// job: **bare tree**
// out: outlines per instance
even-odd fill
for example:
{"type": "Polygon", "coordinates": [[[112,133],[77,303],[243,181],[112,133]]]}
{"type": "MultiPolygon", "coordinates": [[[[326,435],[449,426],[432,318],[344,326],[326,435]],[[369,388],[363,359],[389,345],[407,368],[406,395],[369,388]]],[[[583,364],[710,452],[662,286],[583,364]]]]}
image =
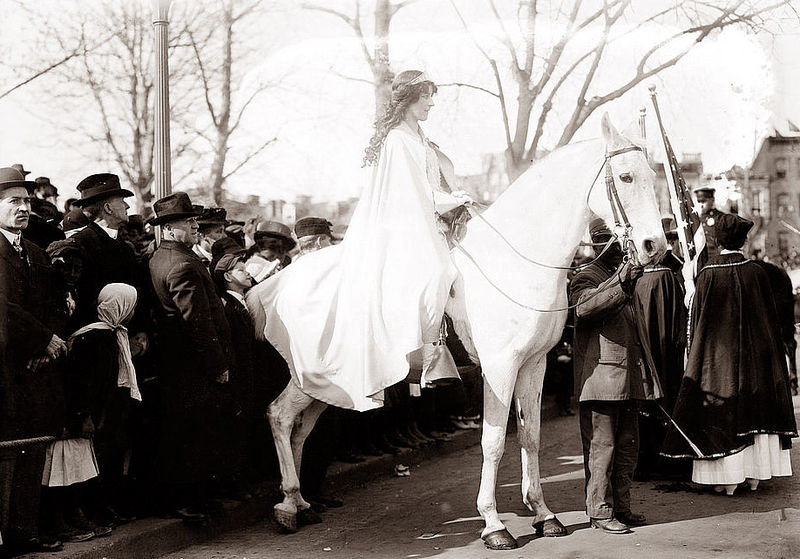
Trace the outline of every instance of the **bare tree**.
{"type": "Polygon", "coordinates": [[[304,8],[330,14],[338,18],[350,26],[355,35],[359,39],[364,59],[370,69],[375,96],[376,115],[380,116],[388,103],[391,93],[391,85],[394,75],[391,69],[388,41],[392,19],[400,9],[415,2],[417,0],[407,0],[395,2],[388,0],[375,0],[374,10],[366,17],[362,9],[362,0],[353,0],[353,11],[349,14],[320,4],[306,3],[301,4],[304,8]],[[370,16],[373,21],[373,30],[371,39],[365,28],[365,21],[370,16]]]}
{"type": "Polygon", "coordinates": [[[199,19],[195,13],[194,21],[214,22],[214,25],[194,26],[186,30],[188,45],[194,57],[194,65],[197,69],[196,76],[199,80],[199,89],[202,93],[202,105],[206,107],[210,123],[209,130],[194,130],[208,146],[213,158],[205,183],[211,193],[215,204],[222,205],[224,201],[223,188],[225,181],[248,163],[276,140],[276,136],[267,136],[232,162],[230,154],[232,136],[239,130],[246,112],[256,98],[272,85],[260,79],[242,99],[234,99],[234,90],[240,85],[242,72],[238,70],[249,66],[257,50],[255,45],[239,39],[240,27],[259,13],[260,1],[235,2],[228,0],[208,5],[199,19]]]}
{"type": "Polygon", "coordinates": [[[484,0],[496,24],[499,44],[484,44],[471,31],[456,0],[449,1],[491,71],[496,90],[459,83],[494,95],[500,106],[506,142],[506,157],[509,176],[515,178],[530,165],[541,149],[546,127],[555,125],[558,138],[552,148],[567,144],[593,112],[610,101],[617,99],[642,82],[675,65],[697,45],[719,30],[736,25],[762,28],[767,18],[780,10],[789,8],[789,0],[721,0],[714,2],[687,0],[643,3],[630,0],[605,0],[601,2],[574,0],[553,5],[540,0],[518,0],[516,15],[518,31],[511,30],[494,0],[484,0]],[[672,30],[665,37],[656,33],[648,35],[649,44],[642,45],[637,61],[630,70],[610,67],[607,63],[610,47],[625,36],[655,24],[667,24],[672,30]],[[566,118],[552,124],[553,109],[556,103],[573,107],[566,118]],[[601,69],[605,75],[614,74],[617,82],[609,86],[598,79],[601,69]],[[510,103],[508,91],[514,91],[516,104],[510,103]],[[547,31],[560,28],[555,37],[547,31]],[[498,50],[504,52],[502,56],[492,53],[498,50]],[[507,63],[509,74],[503,71],[507,63]]]}
{"type": "MultiPolygon", "coordinates": [[[[69,13],[55,15],[44,7],[36,18],[38,22],[53,20],[47,26],[65,54],[63,60],[48,68],[47,85],[34,91],[35,95],[57,108],[50,120],[57,121],[58,128],[80,139],[69,143],[93,159],[107,158],[135,192],[139,208],[144,208],[151,202],[154,177],[154,75],[152,14],[140,3],[99,0],[91,6],[74,5],[69,13]],[[70,51],[63,47],[77,41],[80,47],[70,51]],[[97,37],[91,42],[83,37],[97,37]]],[[[217,204],[222,204],[224,182],[275,140],[274,135],[265,138],[231,161],[231,140],[240,128],[246,109],[270,84],[260,83],[241,100],[237,94],[244,68],[252,64],[260,45],[244,38],[259,36],[255,33],[238,33],[243,25],[258,26],[258,17],[264,15],[263,1],[199,0],[192,3],[174,3],[171,14],[169,49],[170,71],[170,112],[172,136],[173,185],[178,186],[199,176],[217,204]]]]}

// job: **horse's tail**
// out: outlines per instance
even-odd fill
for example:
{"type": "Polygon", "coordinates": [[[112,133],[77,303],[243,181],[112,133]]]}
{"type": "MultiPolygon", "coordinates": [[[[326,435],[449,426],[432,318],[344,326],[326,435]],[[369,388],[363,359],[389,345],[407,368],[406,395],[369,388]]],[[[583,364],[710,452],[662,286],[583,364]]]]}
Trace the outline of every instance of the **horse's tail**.
{"type": "Polygon", "coordinates": [[[256,285],[247,292],[246,297],[246,305],[253,322],[257,340],[265,340],[265,333],[267,317],[265,307],[261,301],[259,285],[256,285]]]}

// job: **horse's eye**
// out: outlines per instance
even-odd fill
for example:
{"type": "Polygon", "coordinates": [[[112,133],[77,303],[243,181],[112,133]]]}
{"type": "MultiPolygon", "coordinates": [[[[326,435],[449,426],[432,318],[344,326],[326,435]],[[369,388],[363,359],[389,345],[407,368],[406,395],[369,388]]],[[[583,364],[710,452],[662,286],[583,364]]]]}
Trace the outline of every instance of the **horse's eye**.
{"type": "Polygon", "coordinates": [[[631,174],[626,172],[619,175],[620,179],[624,182],[626,183],[630,183],[634,180],[631,174]]]}

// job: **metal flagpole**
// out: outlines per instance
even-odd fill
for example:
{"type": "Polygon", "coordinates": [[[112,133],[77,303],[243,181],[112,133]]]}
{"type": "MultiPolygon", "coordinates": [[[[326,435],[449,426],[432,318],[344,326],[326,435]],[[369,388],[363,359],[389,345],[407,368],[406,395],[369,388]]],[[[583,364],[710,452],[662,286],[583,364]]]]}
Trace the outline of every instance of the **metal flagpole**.
{"type": "MultiPolygon", "coordinates": [[[[168,60],[168,39],[169,23],[168,19],[171,0],[152,0],[153,10],[153,23],[155,34],[154,117],[154,158],[155,166],[154,201],[172,193],[171,176],[170,145],[169,67],[168,60]]],[[[160,227],[156,227],[156,240],[160,243],[160,227]]]]}

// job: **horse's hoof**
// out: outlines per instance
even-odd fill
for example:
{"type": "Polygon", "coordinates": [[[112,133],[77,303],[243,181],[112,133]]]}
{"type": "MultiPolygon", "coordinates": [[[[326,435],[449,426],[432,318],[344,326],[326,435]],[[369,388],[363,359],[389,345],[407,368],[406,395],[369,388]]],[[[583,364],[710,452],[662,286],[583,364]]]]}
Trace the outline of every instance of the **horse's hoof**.
{"type": "Polygon", "coordinates": [[[482,537],[485,545],[488,549],[495,550],[507,550],[516,549],[518,546],[516,539],[505,529],[502,530],[494,531],[482,537]]]}
{"type": "Polygon", "coordinates": [[[568,535],[568,531],[564,525],[555,517],[549,518],[543,521],[531,523],[537,537],[560,537],[568,535]]]}
{"type": "Polygon", "coordinates": [[[296,516],[296,522],[298,526],[302,526],[314,524],[318,524],[324,522],[321,516],[310,507],[305,509],[299,509],[296,516]]]}
{"type": "Polygon", "coordinates": [[[274,517],[279,526],[280,531],[284,533],[292,533],[297,532],[297,513],[289,510],[281,503],[277,503],[274,508],[274,517]]]}

